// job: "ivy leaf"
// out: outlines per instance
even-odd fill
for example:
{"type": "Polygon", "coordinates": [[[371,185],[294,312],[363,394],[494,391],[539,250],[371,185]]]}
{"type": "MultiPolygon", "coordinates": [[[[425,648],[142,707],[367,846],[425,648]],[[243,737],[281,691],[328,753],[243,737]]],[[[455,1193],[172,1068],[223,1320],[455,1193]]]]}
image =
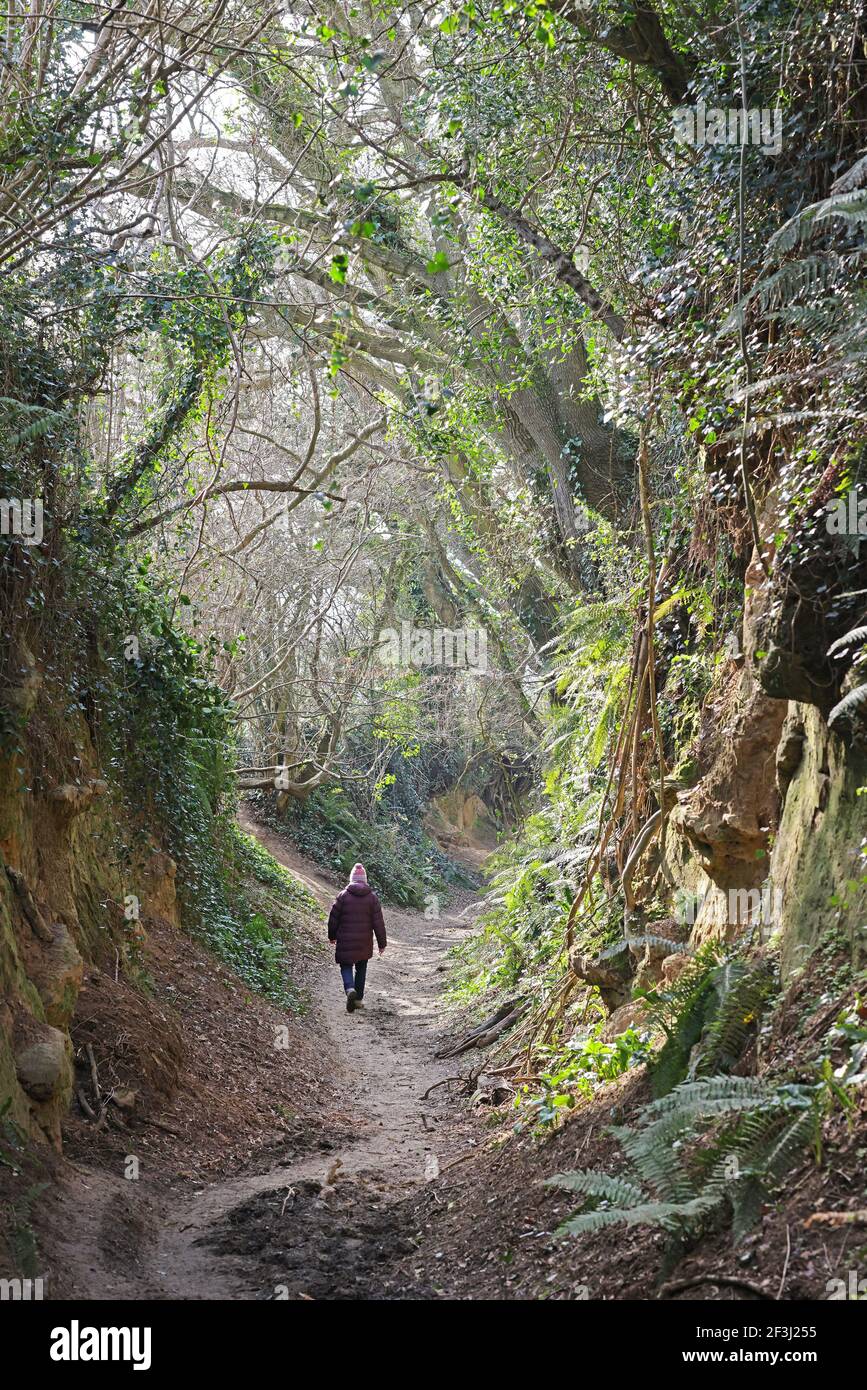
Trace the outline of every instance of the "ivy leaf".
{"type": "Polygon", "coordinates": [[[330,277],[334,283],[342,284],[346,282],[347,275],[349,264],[349,257],[347,253],[338,253],[332,260],[329,272],[330,277]]]}

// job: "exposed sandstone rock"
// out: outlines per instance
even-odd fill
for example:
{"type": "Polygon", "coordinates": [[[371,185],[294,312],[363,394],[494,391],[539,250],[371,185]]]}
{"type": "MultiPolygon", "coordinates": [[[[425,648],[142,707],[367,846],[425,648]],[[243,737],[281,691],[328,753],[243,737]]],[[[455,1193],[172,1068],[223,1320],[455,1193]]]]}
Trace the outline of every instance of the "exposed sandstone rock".
{"type": "Polygon", "coordinates": [[[610,1011],[616,1011],[629,996],[633,965],[629,950],[625,941],[617,952],[594,958],[577,951],[572,952],[569,959],[570,967],[575,975],[587,983],[598,987],[604,1004],[610,1011]]]}
{"type": "Polygon", "coordinates": [[[95,798],[104,794],[109,786],[102,778],[92,777],[83,783],[67,783],[53,787],[49,793],[49,800],[61,813],[68,816],[79,815],[92,803],[95,798]]]}
{"type": "Polygon", "coordinates": [[[69,1086],[71,1077],[66,1035],[59,1029],[30,1018],[27,1022],[22,1039],[15,1048],[15,1065],[17,1077],[23,1089],[36,1101],[45,1102],[57,1097],[69,1086]]]}
{"type": "Polygon", "coordinates": [[[661,971],[662,979],[666,985],[670,986],[680,975],[689,963],[689,956],[685,953],[676,953],[666,957],[662,962],[661,971]]]}
{"type": "Polygon", "coordinates": [[[867,782],[867,759],[842,743],[829,729],[820,711],[813,706],[794,706],[791,718],[803,725],[802,757],[788,784],[779,828],[770,862],[770,876],[781,905],[781,949],[784,975],[797,968],[822,935],[835,927],[850,938],[854,962],[864,961],[867,943],[861,926],[867,912],[867,895],[862,880],[865,868],[864,849],[867,838],[867,797],[858,796],[858,788],[867,782]]]}
{"type": "MultiPolygon", "coordinates": [[[[633,954],[637,956],[638,963],[632,987],[644,990],[652,989],[662,981],[665,961],[672,958],[672,947],[678,938],[672,933],[670,939],[665,939],[671,932],[671,923],[652,923],[648,929],[655,936],[659,935],[662,939],[643,942],[632,947],[633,954]]],[[[684,953],[683,960],[687,958],[684,953]]]]}
{"type": "MultiPolygon", "coordinates": [[[[704,873],[721,888],[753,888],[766,877],[770,835],[777,822],[779,801],[776,778],[776,752],[787,710],[787,702],[770,698],[756,688],[751,688],[730,718],[719,757],[699,784],[683,798],[671,817],[672,828],[686,838],[704,873]]],[[[746,685],[753,684],[745,671],[746,685]]]]}
{"type": "Polygon", "coordinates": [[[647,1009],[643,1001],[638,1000],[625,1003],[616,1008],[605,1022],[600,1033],[601,1041],[610,1042],[629,1028],[640,1028],[646,1023],[647,1009]]]}
{"type": "Polygon", "coordinates": [[[783,803],[789,785],[803,758],[806,734],[804,721],[795,706],[786,717],[776,755],[776,772],[778,790],[783,803]]]}
{"type": "Polygon", "coordinates": [[[19,643],[16,658],[10,665],[13,682],[3,690],[3,705],[25,719],[30,715],[37,701],[43,682],[43,673],[38,667],[35,657],[25,643],[19,643]]]}
{"type": "Polygon", "coordinates": [[[142,913],[148,917],[159,917],[178,926],[179,918],[176,891],[176,880],[177,866],[174,860],[153,842],[151,851],[134,872],[130,890],[140,898],[142,913]]]}
{"type": "Polygon", "coordinates": [[[31,977],[36,985],[45,1010],[46,1021],[56,1027],[67,1027],[74,1011],[76,999],[83,980],[84,962],[66,926],[59,922],[53,925],[51,944],[44,947],[31,968],[31,977]]]}
{"type": "Polygon", "coordinates": [[[495,825],[486,805],[475,792],[468,792],[460,787],[456,787],[433,798],[427,818],[427,829],[444,844],[469,845],[492,850],[496,845],[497,834],[495,825]]]}
{"type": "Polygon", "coordinates": [[[52,931],[35,899],[31,890],[23,874],[6,865],[6,875],[16,894],[21,912],[36,936],[45,943],[51,943],[53,939],[52,931]]]}

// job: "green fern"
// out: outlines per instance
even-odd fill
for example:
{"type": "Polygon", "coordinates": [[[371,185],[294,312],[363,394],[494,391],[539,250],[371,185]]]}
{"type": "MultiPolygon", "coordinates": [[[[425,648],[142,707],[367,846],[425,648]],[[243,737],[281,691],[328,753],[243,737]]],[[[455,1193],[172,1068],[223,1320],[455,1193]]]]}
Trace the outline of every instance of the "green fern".
{"type": "Polygon", "coordinates": [[[731,1070],[741,1057],[759,1016],[775,988],[775,979],[771,967],[765,962],[751,965],[739,960],[731,960],[720,966],[712,976],[715,1005],[693,1059],[695,1075],[706,1076],[731,1070]]]}
{"type": "MultiPolygon", "coordinates": [[[[828,649],[828,657],[848,654],[847,649],[851,647],[859,647],[852,663],[852,670],[858,675],[862,675],[867,655],[867,626],[860,626],[851,630],[833,642],[828,649]]],[[[828,726],[833,726],[835,722],[843,718],[849,718],[858,711],[867,701],[867,683],[862,682],[849,691],[830,711],[828,717],[828,726]]]]}
{"type": "Polygon", "coordinates": [[[833,642],[827,651],[828,656],[836,655],[850,646],[856,646],[863,647],[867,642],[867,626],[860,626],[851,630],[833,642]]]}
{"type": "Polygon", "coordinates": [[[666,1041],[651,1064],[650,1071],[654,1094],[662,1097],[686,1077],[692,1050],[699,1040],[705,1023],[712,987],[712,972],[720,963],[719,949],[713,944],[707,944],[699,950],[691,964],[682,973],[669,990],[659,994],[651,1015],[651,1022],[666,1033],[666,1041]]]}
{"type": "Polygon", "coordinates": [[[615,1176],[590,1170],[557,1174],[547,1184],[586,1198],[585,1205],[558,1228],[558,1233],[571,1235],[595,1231],[617,1224],[654,1226],[666,1230],[673,1239],[669,1254],[729,1213],[735,1240],[740,1239],[757,1220],[772,1191],[813,1140],[821,1118],[816,1087],[789,1085],[773,1087],[754,1078],[719,1076],[682,1083],[675,1091],[644,1108],[636,1127],[613,1129],[629,1165],[626,1175],[615,1176]]]}
{"type": "Polygon", "coordinates": [[[640,1186],[630,1183],[623,1179],[592,1171],[574,1171],[569,1173],[554,1175],[546,1181],[548,1185],[558,1187],[573,1193],[602,1199],[614,1203],[620,1208],[630,1208],[639,1206],[645,1199],[645,1192],[640,1186]]]}
{"type": "Polygon", "coordinates": [[[690,956],[693,954],[693,949],[688,942],[681,942],[649,932],[635,935],[627,934],[624,939],[624,944],[631,948],[636,948],[648,946],[664,950],[669,954],[682,954],[690,956]]]}
{"type": "Polygon", "coordinates": [[[846,647],[857,644],[862,645],[867,644],[867,626],[860,626],[851,630],[833,642],[828,649],[829,656],[834,654],[846,647]]]}
{"type": "Polygon", "coordinates": [[[847,383],[857,399],[863,398],[867,337],[862,298],[851,291],[862,280],[865,255],[863,232],[867,225],[867,188],[842,192],[800,210],[779,229],[768,243],[761,274],[721,325],[720,338],[742,329],[751,305],[767,318],[779,321],[809,342],[810,369],[797,359],[791,370],[764,377],[749,388],[754,413],[746,428],[748,438],[806,422],[814,406],[796,408],[791,393],[798,399],[806,386],[821,378],[847,383]],[[833,246],[829,237],[815,250],[810,246],[816,233],[840,232],[833,246]],[[860,232],[856,246],[850,244],[860,232]]]}
{"type": "Polygon", "coordinates": [[[773,258],[783,255],[809,240],[818,226],[836,217],[851,225],[867,226],[867,189],[857,189],[847,193],[837,194],[804,208],[787,221],[771,238],[768,245],[768,257],[773,258]]]}
{"type": "Polygon", "coordinates": [[[832,726],[844,717],[849,718],[867,704],[867,684],[861,684],[848,692],[830,711],[828,717],[828,725],[832,726]]]}
{"type": "Polygon", "coordinates": [[[652,1014],[653,1021],[666,1032],[666,1040],[650,1067],[654,1096],[663,1097],[690,1075],[705,1076],[731,1071],[742,1054],[755,1024],[775,986],[773,974],[765,963],[750,964],[741,960],[722,957],[717,947],[705,946],[696,956],[692,967],[683,972],[674,989],[662,998],[662,1006],[652,1014]]]}

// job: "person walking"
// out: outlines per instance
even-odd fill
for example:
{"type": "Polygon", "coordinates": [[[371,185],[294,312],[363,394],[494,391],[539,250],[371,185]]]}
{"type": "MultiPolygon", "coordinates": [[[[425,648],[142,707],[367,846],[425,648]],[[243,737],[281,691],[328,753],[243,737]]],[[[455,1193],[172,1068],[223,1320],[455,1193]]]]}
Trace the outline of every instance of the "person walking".
{"type": "Polygon", "coordinates": [[[341,971],[346,998],[346,1010],[351,1013],[362,1006],[368,961],[372,958],[375,935],[381,957],[386,949],[387,941],[382,909],[378,897],[369,886],[364,865],[357,862],[352,868],[347,886],[339,893],[331,907],[328,920],[328,939],[335,944],[335,959],[341,971]]]}

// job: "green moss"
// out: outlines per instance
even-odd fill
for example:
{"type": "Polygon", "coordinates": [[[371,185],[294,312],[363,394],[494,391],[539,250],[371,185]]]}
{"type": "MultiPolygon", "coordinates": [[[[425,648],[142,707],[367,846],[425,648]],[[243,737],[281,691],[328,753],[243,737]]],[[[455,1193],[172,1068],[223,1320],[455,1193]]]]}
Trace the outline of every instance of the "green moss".
{"type": "MultiPolygon", "coordinates": [[[[780,940],[783,975],[790,975],[822,940],[833,934],[843,941],[854,971],[867,961],[864,926],[867,921],[867,797],[857,793],[867,780],[867,761],[850,749],[826,772],[808,763],[789,785],[774,857],[787,860],[788,882],[784,897],[784,925],[780,940]],[[823,790],[826,801],[820,812],[816,802],[823,790]]],[[[812,760],[817,756],[811,748],[809,755],[812,760]]]]}

